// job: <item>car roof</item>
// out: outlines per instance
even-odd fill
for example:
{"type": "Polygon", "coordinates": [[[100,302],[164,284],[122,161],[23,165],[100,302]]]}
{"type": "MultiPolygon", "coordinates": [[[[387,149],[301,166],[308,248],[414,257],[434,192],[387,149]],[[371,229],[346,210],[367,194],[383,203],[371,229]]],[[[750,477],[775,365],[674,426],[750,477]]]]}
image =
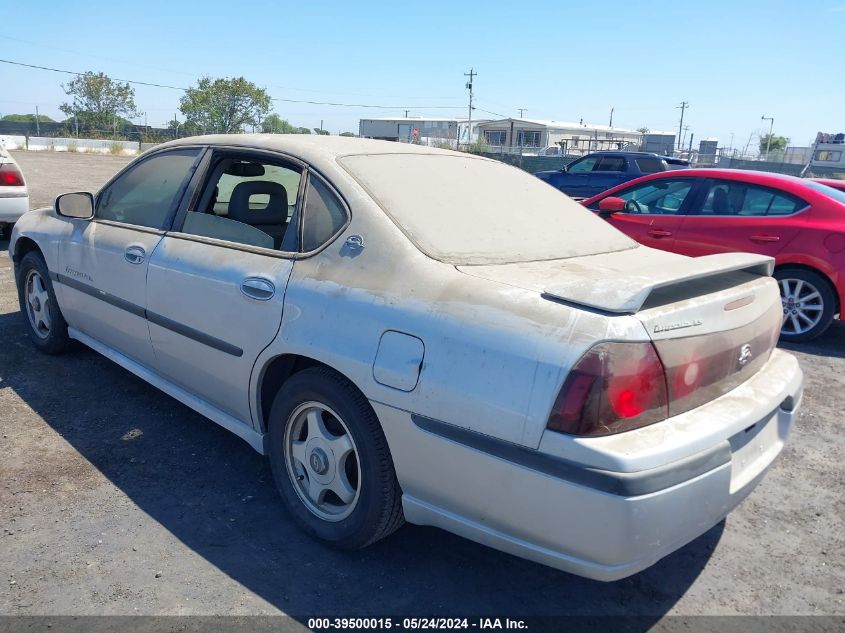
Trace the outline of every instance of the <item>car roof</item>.
{"type": "MultiPolygon", "coordinates": [[[[627,181],[608,190],[600,193],[582,202],[583,203],[591,204],[596,200],[607,196],[608,192],[615,191],[640,183],[668,178],[713,178],[729,180],[733,180],[777,188],[797,194],[796,189],[800,189],[804,192],[812,188],[807,185],[808,179],[804,179],[794,176],[770,172],[751,170],[714,168],[691,168],[682,170],[671,170],[649,174],[633,180],[627,181]]],[[[817,195],[816,191],[811,195],[817,195]]]]}
{"type": "Polygon", "coordinates": [[[473,156],[468,154],[413,144],[353,137],[299,134],[221,134],[186,137],[155,146],[153,150],[190,145],[200,145],[242,147],[246,149],[261,149],[280,152],[301,158],[307,162],[317,162],[328,159],[332,160],[342,156],[369,154],[439,154],[473,156]]]}

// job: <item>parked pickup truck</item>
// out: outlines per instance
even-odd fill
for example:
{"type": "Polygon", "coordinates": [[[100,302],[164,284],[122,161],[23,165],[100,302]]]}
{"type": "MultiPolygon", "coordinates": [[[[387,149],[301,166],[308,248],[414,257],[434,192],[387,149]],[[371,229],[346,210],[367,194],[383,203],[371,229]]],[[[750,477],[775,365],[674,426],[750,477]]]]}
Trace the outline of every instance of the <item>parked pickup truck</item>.
{"type": "Polygon", "coordinates": [[[658,155],[654,153],[638,152],[605,151],[588,154],[558,170],[536,172],[536,176],[573,198],[580,199],[590,197],[630,180],[649,174],[673,169],[686,168],[689,164],[687,160],[658,155]]]}

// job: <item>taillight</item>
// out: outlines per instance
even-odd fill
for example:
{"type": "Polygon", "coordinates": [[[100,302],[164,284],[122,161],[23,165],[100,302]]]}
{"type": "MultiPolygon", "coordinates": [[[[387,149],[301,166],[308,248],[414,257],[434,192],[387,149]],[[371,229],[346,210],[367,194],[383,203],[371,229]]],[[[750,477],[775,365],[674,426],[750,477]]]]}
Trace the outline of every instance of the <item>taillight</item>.
{"type": "Polygon", "coordinates": [[[0,165],[0,186],[23,186],[25,185],[22,174],[15,164],[11,163],[0,165]]]}
{"type": "Polygon", "coordinates": [[[597,436],[618,433],[651,424],[668,418],[667,386],[664,368],[651,342],[636,343],[604,342],[590,349],[576,364],[570,372],[557,398],[547,424],[548,429],[580,436],[597,436]]]}

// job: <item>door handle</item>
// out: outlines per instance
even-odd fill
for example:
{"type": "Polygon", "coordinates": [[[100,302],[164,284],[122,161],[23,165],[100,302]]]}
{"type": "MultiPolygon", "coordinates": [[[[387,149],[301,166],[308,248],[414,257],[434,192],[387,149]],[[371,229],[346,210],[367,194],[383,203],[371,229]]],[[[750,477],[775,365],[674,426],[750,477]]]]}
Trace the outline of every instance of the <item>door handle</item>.
{"type": "Polygon", "coordinates": [[[779,241],[780,237],[775,235],[769,235],[764,234],[760,235],[752,235],[750,238],[752,241],[762,243],[775,242],[779,241]]]}
{"type": "Polygon", "coordinates": [[[132,264],[141,264],[145,259],[146,253],[143,247],[139,246],[129,246],[125,251],[124,256],[126,261],[132,264]]]}
{"type": "Polygon", "coordinates": [[[669,237],[673,235],[671,231],[663,229],[648,229],[648,235],[658,238],[665,237],[669,237]]]}
{"type": "Polygon", "coordinates": [[[244,279],[241,285],[241,292],[249,298],[261,301],[266,301],[272,298],[275,293],[275,287],[273,283],[267,279],[256,277],[251,277],[244,279]]]}

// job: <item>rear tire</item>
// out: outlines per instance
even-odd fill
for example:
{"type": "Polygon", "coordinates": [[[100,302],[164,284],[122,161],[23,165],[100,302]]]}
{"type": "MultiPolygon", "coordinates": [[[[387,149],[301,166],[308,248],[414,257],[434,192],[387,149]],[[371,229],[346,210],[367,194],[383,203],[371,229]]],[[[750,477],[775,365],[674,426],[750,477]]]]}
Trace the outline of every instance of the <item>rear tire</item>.
{"type": "Polygon", "coordinates": [[[302,529],[313,537],[335,547],[352,550],[364,547],[387,536],[404,523],[401,504],[401,493],[388,446],[379,422],[369,402],[352,383],[327,367],[313,367],[295,374],[284,383],[274,401],[269,418],[269,457],[275,481],[287,509],[302,529]]]}
{"type": "Polygon", "coordinates": [[[17,281],[20,308],[27,322],[27,331],[32,342],[41,351],[48,354],[59,354],[66,350],[70,343],[66,323],[57,302],[47,266],[41,254],[35,251],[30,251],[22,259],[19,267],[17,281]]]}
{"type": "Polygon", "coordinates": [[[823,275],[810,270],[799,268],[783,268],[775,271],[774,276],[779,282],[784,320],[781,332],[781,340],[788,342],[805,342],[813,339],[824,333],[832,323],[836,310],[836,298],[829,282],[823,275]]]}

